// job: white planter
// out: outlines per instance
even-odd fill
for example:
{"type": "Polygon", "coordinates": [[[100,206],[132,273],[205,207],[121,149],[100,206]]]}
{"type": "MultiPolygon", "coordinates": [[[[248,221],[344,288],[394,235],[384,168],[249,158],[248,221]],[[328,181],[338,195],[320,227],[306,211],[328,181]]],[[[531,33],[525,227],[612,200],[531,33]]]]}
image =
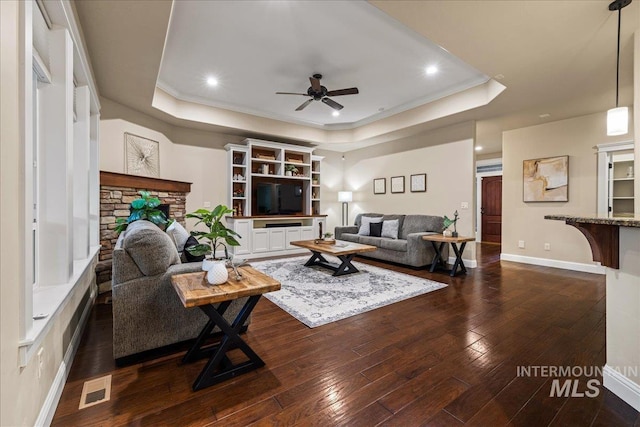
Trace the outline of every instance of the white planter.
{"type": "MultiPolygon", "coordinates": [[[[211,263],[210,267],[207,271],[207,281],[211,284],[216,285],[221,284],[226,282],[228,278],[228,271],[226,265],[226,260],[211,260],[210,263],[211,263]]],[[[203,263],[204,266],[204,260],[203,263]]]]}
{"type": "Polygon", "coordinates": [[[285,175],[288,176],[292,176],[292,171],[285,171],[285,175]]]}

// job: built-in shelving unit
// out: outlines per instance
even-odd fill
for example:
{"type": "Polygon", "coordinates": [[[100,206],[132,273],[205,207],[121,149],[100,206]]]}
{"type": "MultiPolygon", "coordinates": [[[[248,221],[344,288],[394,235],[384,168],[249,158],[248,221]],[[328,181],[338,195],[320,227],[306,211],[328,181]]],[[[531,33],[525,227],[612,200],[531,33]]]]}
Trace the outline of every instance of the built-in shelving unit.
{"type": "Polygon", "coordinates": [[[321,228],[325,228],[326,216],[321,214],[320,195],[320,170],[323,157],[313,155],[313,148],[253,139],[247,139],[241,144],[229,144],[225,147],[229,154],[229,204],[234,210],[234,215],[227,218],[228,225],[241,236],[241,245],[232,249],[234,255],[250,258],[304,252],[300,248],[290,245],[291,241],[312,239],[318,237],[321,228]],[[291,215],[262,215],[256,202],[255,185],[260,182],[279,183],[300,182],[302,189],[302,210],[291,215]]]}
{"type": "Polygon", "coordinates": [[[597,146],[598,152],[598,214],[616,217],[627,217],[634,216],[635,211],[634,206],[635,196],[634,192],[635,168],[633,146],[632,140],[626,142],[603,144],[597,146]]]}

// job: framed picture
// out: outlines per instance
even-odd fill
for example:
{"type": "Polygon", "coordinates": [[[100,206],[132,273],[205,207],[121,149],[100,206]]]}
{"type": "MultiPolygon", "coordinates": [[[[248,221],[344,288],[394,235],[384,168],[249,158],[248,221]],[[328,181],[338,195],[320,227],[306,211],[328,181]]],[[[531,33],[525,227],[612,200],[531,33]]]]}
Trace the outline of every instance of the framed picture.
{"type": "Polygon", "coordinates": [[[410,191],[413,192],[426,192],[426,181],[427,177],[426,174],[416,174],[410,176],[410,191]]]}
{"type": "Polygon", "coordinates": [[[554,157],[526,160],[523,161],[523,202],[568,202],[568,176],[569,156],[554,157]]]}
{"type": "Polygon", "coordinates": [[[391,177],[391,193],[404,193],[405,191],[405,177],[403,176],[397,176],[395,177],[391,177]]]}
{"type": "Polygon", "coordinates": [[[159,177],[159,142],[128,133],[124,133],[125,147],[125,172],[129,174],[153,177],[159,177]]]}
{"type": "Polygon", "coordinates": [[[373,180],[373,190],[374,194],[385,194],[386,192],[386,178],[378,178],[373,180]]]}

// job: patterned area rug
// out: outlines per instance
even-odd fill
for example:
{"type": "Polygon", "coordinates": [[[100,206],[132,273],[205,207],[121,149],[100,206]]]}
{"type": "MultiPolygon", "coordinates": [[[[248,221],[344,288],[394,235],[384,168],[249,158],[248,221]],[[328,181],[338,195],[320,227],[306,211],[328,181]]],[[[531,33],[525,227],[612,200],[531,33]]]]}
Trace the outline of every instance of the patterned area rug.
{"type": "MultiPolygon", "coordinates": [[[[283,286],[280,291],[268,293],[263,295],[268,299],[309,327],[313,328],[420,295],[446,287],[445,284],[357,262],[353,262],[360,272],[334,278],[330,270],[319,267],[304,267],[307,257],[292,258],[257,262],[250,262],[253,267],[279,280],[283,286]]],[[[327,257],[329,261],[337,261],[337,258],[327,257]]]]}

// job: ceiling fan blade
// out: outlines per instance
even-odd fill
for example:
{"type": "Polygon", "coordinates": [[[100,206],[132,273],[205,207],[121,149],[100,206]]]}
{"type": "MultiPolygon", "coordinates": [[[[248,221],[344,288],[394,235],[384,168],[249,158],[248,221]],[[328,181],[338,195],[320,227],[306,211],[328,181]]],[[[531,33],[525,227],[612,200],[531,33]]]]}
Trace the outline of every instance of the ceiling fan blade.
{"type": "Polygon", "coordinates": [[[300,111],[307,107],[313,100],[313,98],[310,98],[310,99],[306,101],[297,108],[296,109],[295,111],[300,111]]]}
{"type": "Polygon", "coordinates": [[[322,102],[334,109],[336,110],[340,110],[344,108],[342,105],[334,101],[329,98],[326,97],[322,99],[322,102]]]}
{"type": "Polygon", "coordinates": [[[276,94],[294,95],[310,96],[306,93],[301,93],[283,92],[276,92],[276,94]]]}
{"type": "Polygon", "coordinates": [[[314,92],[321,92],[321,87],[320,80],[314,77],[309,77],[310,82],[314,92]]]}
{"type": "Polygon", "coordinates": [[[358,94],[359,92],[358,88],[355,87],[351,88],[328,91],[326,96],[332,96],[351,95],[358,94]]]}

